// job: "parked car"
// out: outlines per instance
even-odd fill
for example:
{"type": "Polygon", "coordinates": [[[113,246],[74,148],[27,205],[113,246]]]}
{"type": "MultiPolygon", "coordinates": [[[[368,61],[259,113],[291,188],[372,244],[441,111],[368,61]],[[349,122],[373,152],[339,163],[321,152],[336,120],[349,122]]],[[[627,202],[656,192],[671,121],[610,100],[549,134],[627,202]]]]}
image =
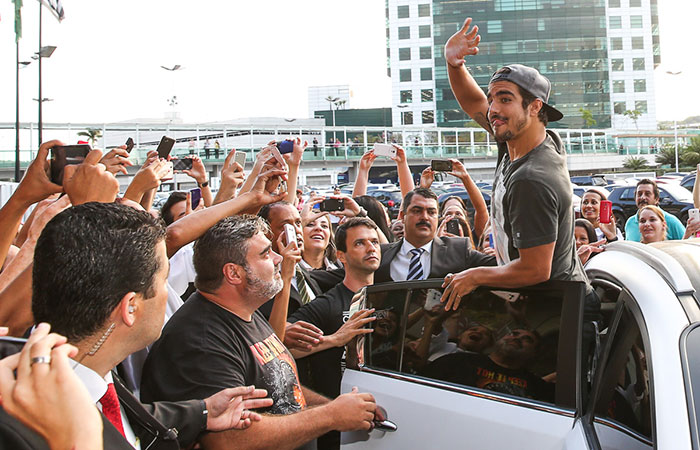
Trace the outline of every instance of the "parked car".
{"type": "Polygon", "coordinates": [[[367,192],[367,195],[374,197],[384,205],[389,211],[390,218],[393,220],[398,218],[399,213],[402,200],[401,192],[398,190],[371,190],[367,192]]]}
{"type": "Polygon", "coordinates": [[[585,288],[577,282],[550,282],[522,289],[480,288],[463,299],[457,312],[447,315],[435,303],[441,292],[442,279],[370,285],[350,310],[375,307],[377,320],[371,323],[372,333],[355,339],[347,347],[347,367],[343,374],[341,392],[348,392],[356,385],[361,392],[370,392],[387,417],[371,431],[342,433],[341,446],[345,449],[458,448],[499,449],[700,449],[698,386],[700,382],[700,271],[700,247],[695,239],[645,245],[627,241],[612,243],[584,267],[602,302],[600,321],[584,323],[582,305],[585,288]],[[586,328],[593,351],[584,351],[582,331],[586,328]],[[501,357],[510,354],[507,364],[501,357]]]}
{"type": "Polygon", "coordinates": [[[570,177],[571,182],[578,185],[583,186],[606,186],[608,183],[603,175],[590,175],[588,176],[574,176],[570,177]]]}
{"type": "Polygon", "coordinates": [[[573,184],[573,193],[579,197],[582,197],[585,192],[590,190],[594,190],[601,193],[605,195],[605,197],[609,196],[610,191],[604,187],[598,186],[580,186],[573,184]]]}
{"type": "MultiPolygon", "coordinates": [[[[678,217],[685,226],[688,218],[688,210],[694,208],[692,196],[687,190],[678,185],[670,184],[658,185],[660,195],[659,206],[665,211],[678,217]]],[[[636,186],[616,187],[607,198],[613,203],[613,212],[618,227],[624,230],[624,226],[628,218],[637,213],[638,209],[636,205],[635,198],[636,186]]]]}
{"type": "Polygon", "coordinates": [[[696,178],[696,172],[692,172],[687,175],[681,180],[680,185],[685,188],[692,193],[693,191],[696,178]]]}

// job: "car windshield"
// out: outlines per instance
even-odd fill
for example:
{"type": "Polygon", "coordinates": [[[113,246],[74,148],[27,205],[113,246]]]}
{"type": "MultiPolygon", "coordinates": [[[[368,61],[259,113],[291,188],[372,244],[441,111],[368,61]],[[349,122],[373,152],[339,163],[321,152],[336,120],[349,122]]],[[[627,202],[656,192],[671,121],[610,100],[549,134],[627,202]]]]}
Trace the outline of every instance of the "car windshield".
{"type": "Polygon", "coordinates": [[[687,202],[693,203],[692,194],[688,190],[679,185],[669,184],[664,184],[662,188],[678,201],[687,202]]]}

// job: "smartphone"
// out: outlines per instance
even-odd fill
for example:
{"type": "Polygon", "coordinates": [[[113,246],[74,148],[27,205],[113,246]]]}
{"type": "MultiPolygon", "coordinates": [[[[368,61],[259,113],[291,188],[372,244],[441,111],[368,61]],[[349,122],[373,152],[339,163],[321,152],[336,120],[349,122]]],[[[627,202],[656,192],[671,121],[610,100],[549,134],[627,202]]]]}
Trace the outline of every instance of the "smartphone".
{"type": "Polygon", "coordinates": [[[285,244],[286,245],[287,245],[291,242],[297,242],[296,233],[294,226],[290,224],[284,224],[285,244]]]}
{"type": "Polygon", "coordinates": [[[173,161],[173,170],[176,171],[190,170],[193,166],[193,160],[190,158],[183,158],[181,159],[177,159],[173,161]]]}
{"type": "Polygon", "coordinates": [[[323,200],[320,204],[320,210],[325,212],[336,211],[343,211],[345,208],[344,201],[341,199],[336,199],[328,198],[323,200]]]}
{"type": "Polygon", "coordinates": [[[235,155],[234,156],[234,162],[238,163],[241,167],[245,167],[246,156],[246,152],[236,151],[235,155]]]}
{"type": "Polygon", "coordinates": [[[696,221],[700,220],[700,209],[694,208],[688,210],[688,215],[689,219],[692,219],[696,221]]]}
{"type": "Polygon", "coordinates": [[[165,136],[163,136],[158,146],[157,150],[159,158],[167,159],[175,143],[175,139],[165,136]]]}
{"type": "Polygon", "coordinates": [[[130,153],[132,150],[134,146],[134,142],[132,138],[130,136],[125,143],[127,153],[130,153]]]}
{"type": "Polygon", "coordinates": [[[607,224],[611,223],[612,217],[612,202],[607,200],[602,200],[600,203],[599,219],[600,223],[607,224]]]}
{"type": "Polygon", "coordinates": [[[454,218],[456,219],[452,219],[447,223],[446,230],[447,232],[456,236],[460,236],[460,229],[461,225],[459,219],[454,218]]]}
{"type": "Polygon", "coordinates": [[[276,143],[276,146],[279,151],[280,154],[284,154],[293,152],[294,141],[292,140],[284,140],[276,143]]]}
{"type": "Polygon", "coordinates": [[[373,149],[375,155],[379,156],[396,157],[396,149],[392,144],[387,144],[375,143],[373,149]]]}
{"type": "Polygon", "coordinates": [[[191,204],[192,210],[196,209],[199,205],[202,196],[201,189],[199,188],[195,188],[190,190],[191,204]]]}
{"type": "Polygon", "coordinates": [[[489,247],[494,248],[493,234],[491,233],[489,233],[488,236],[489,247]]]}
{"type": "Polygon", "coordinates": [[[161,181],[171,180],[174,176],[173,162],[171,161],[167,161],[162,168],[159,174],[163,174],[160,177],[161,181]]]}
{"type": "Polygon", "coordinates": [[[435,306],[440,305],[441,301],[440,300],[442,295],[440,291],[436,289],[428,289],[426,295],[426,300],[424,306],[424,310],[431,311],[435,306]]]}
{"type": "Polygon", "coordinates": [[[431,167],[433,171],[438,171],[447,172],[452,171],[453,165],[452,167],[452,162],[448,160],[431,160],[431,167]]]}
{"type": "Polygon", "coordinates": [[[91,150],[90,144],[77,144],[79,145],[57,146],[51,148],[50,176],[51,182],[62,186],[64,168],[67,165],[72,165],[81,164],[85,159],[87,155],[91,150]]]}
{"type": "Polygon", "coordinates": [[[20,352],[23,348],[26,343],[27,339],[5,336],[0,338],[0,358],[4,358],[20,352]]]}

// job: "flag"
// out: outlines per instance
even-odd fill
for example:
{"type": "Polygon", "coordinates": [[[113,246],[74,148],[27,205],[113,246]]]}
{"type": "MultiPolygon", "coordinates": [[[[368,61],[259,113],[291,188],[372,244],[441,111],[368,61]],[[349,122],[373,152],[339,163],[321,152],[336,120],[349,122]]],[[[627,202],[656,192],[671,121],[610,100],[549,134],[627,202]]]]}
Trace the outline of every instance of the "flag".
{"type": "Polygon", "coordinates": [[[47,6],[60,22],[65,18],[64,10],[62,4],[61,0],[39,0],[47,6]]]}
{"type": "Polygon", "coordinates": [[[21,12],[21,8],[23,5],[23,0],[12,0],[15,5],[15,26],[16,42],[18,42],[22,35],[21,12]]]}

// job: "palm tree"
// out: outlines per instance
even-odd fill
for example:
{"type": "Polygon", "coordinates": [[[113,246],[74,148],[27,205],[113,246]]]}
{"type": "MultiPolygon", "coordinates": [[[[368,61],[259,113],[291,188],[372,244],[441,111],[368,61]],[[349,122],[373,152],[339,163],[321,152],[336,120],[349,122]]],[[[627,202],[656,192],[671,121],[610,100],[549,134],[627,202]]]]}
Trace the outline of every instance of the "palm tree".
{"type": "Polygon", "coordinates": [[[340,99],[337,97],[336,97],[329,96],[324,99],[329,102],[329,108],[332,112],[333,108],[333,104],[336,104],[340,99]]]}
{"type": "Polygon", "coordinates": [[[647,167],[647,160],[642,157],[630,156],[624,160],[623,165],[626,169],[633,170],[641,170],[647,167]]]}
{"type": "Polygon", "coordinates": [[[675,149],[670,146],[664,146],[655,157],[656,163],[660,165],[668,165],[673,166],[675,163],[675,149]]]}
{"type": "Polygon", "coordinates": [[[690,144],[683,150],[680,156],[682,160],[685,164],[693,167],[700,164],[700,137],[693,137],[690,144]]]}
{"type": "Polygon", "coordinates": [[[93,148],[95,146],[97,139],[101,138],[102,136],[102,131],[98,129],[88,128],[87,127],[86,131],[82,131],[77,133],[78,136],[82,136],[87,138],[93,148]]]}

